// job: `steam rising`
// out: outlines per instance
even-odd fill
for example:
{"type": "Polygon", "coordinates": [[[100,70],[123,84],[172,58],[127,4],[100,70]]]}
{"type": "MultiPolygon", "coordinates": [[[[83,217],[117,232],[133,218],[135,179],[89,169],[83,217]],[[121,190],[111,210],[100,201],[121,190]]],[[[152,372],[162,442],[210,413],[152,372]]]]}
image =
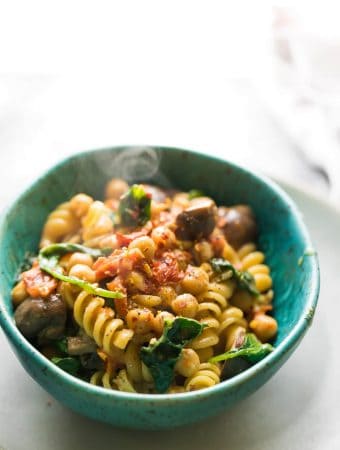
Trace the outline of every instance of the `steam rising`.
{"type": "Polygon", "coordinates": [[[124,180],[129,184],[148,182],[168,188],[172,187],[168,178],[161,172],[160,167],[162,152],[156,148],[141,146],[128,147],[107,153],[104,148],[104,153],[99,152],[88,159],[76,159],[74,170],[74,182],[71,188],[63,182],[63,177],[56,177],[54,185],[58,199],[56,205],[73,195],[80,192],[86,193],[97,198],[102,198],[106,182],[113,178],[120,178],[124,180]]]}
{"type": "Polygon", "coordinates": [[[134,181],[152,178],[157,172],[159,167],[160,157],[156,150],[150,147],[132,147],[117,154],[114,158],[114,165],[119,168],[119,177],[130,183],[134,181]]]}

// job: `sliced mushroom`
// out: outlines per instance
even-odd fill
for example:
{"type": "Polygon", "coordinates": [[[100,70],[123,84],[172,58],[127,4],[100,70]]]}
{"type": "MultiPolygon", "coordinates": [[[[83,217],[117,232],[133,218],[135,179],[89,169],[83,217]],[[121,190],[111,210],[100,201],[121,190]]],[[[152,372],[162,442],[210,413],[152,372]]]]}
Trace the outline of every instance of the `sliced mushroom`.
{"type": "Polygon", "coordinates": [[[53,294],[46,298],[28,298],[21,303],[16,310],[14,316],[16,324],[19,329],[25,337],[30,339],[37,338],[41,341],[60,338],[64,333],[67,314],[66,310],[66,306],[60,295],[56,294],[53,294]]]}
{"type": "Polygon", "coordinates": [[[238,205],[230,208],[224,207],[218,207],[218,217],[217,226],[222,229],[224,234],[230,245],[237,249],[246,243],[256,239],[257,231],[257,227],[254,215],[250,207],[245,205],[238,205]]]}
{"type": "MultiPolygon", "coordinates": [[[[221,379],[224,380],[232,377],[240,373],[249,368],[252,365],[242,357],[237,357],[232,359],[226,360],[223,365],[221,373],[221,379]]],[[[227,348],[234,349],[238,349],[243,345],[246,335],[246,331],[244,327],[236,325],[232,325],[229,331],[230,335],[227,340],[227,348]]]]}
{"type": "Polygon", "coordinates": [[[72,337],[67,337],[67,351],[69,355],[81,355],[95,352],[97,348],[96,342],[83,332],[81,332],[78,336],[72,337]]]}
{"type": "Polygon", "coordinates": [[[217,216],[217,208],[213,200],[207,197],[202,197],[191,200],[189,207],[177,215],[176,222],[177,227],[176,232],[176,236],[182,240],[197,240],[209,236],[215,227],[217,216]]]}

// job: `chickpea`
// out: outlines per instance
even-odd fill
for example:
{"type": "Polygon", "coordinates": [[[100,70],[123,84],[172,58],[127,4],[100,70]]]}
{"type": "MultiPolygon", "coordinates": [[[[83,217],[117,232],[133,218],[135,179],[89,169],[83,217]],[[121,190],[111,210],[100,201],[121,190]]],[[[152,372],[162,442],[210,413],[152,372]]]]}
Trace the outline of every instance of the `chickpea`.
{"type": "Polygon", "coordinates": [[[11,295],[12,293],[12,299],[14,306],[17,306],[24,300],[29,296],[26,290],[25,284],[23,280],[21,280],[16,284],[12,290],[11,295]]]}
{"type": "Polygon", "coordinates": [[[174,288],[170,286],[162,286],[158,291],[158,295],[161,297],[163,304],[164,307],[171,307],[171,305],[172,301],[176,298],[177,294],[174,288]]]}
{"type": "Polygon", "coordinates": [[[106,187],[105,196],[106,198],[115,199],[119,200],[122,195],[129,189],[128,185],[124,180],[116,178],[113,178],[113,179],[109,181],[106,187]]]}
{"type": "Polygon", "coordinates": [[[68,270],[69,270],[68,264],[69,266],[69,261],[72,255],[72,253],[67,253],[60,257],[59,264],[63,269],[68,270]]]}
{"type": "Polygon", "coordinates": [[[65,235],[70,232],[70,225],[73,219],[70,211],[66,211],[65,217],[57,217],[49,218],[44,226],[43,235],[49,237],[44,240],[49,243],[54,242],[65,235]]]}
{"type": "Polygon", "coordinates": [[[156,316],[154,322],[154,329],[157,334],[160,335],[162,334],[164,327],[165,320],[167,320],[171,321],[175,319],[175,316],[169,312],[167,311],[159,311],[156,316]]]}
{"type": "Polygon", "coordinates": [[[99,240],[98,245],[99,248],[112,248],[113,250],[119,248],[118,240],[117,239],[116,235],[112,234],[107,235],[109,236],[99,236],[99,240]]]}
{"type": "Polygon", "coordinates": [[[75,215],[75,216],[79,218],[85,216],[87,213],[93,201],[92,197],[82,193],[75,195],[70,201],[70,208],[75,215]]]}
{"type": "Polygon", "coordinates": [[[146,287],[145,283],[145,279],[143,275],[139,272],[135,271],[131,271],[129,275],[126,278],[125,282],[129,290],[133,292],[142,291],[144,291],[146,287]]]}
{"type": "Polygon", "coordinates": [[[82,264],[74,264],[76,265],[72,266],[69,272],[69,276],[72,276],[86,281],[91,283],[95,282],[96,278],[95,273],[89,266],[82,264]]]}
{"type": "Polygon", "coordinates": [[[155,253],[156,247],[154,242],[150,237],[146,236],[142,236],[140,237],[135,239],[130,243],[128,248],[131,249],[139,249],[143,254],[146,259],[150,261],[153,259],[155,253]]]}
{"type": "Polygon", "coordinates": [[[276,335],[278,326],[276,320],[272,317],[265,314],[257,314],[254,318],[249,325],[250,328],[256,335],[261,342],[266,342],[272,339],[276,335]]]}
{"type": "Polygon", "coordinates": [[[214,254],[212,246],[209,242],[205,241],[201,241],[201,242],[196,243],[194,247],[195,253],[201,263],[206,262],[213,258],[214,254]]]}
{"type": "Polygon", "coordinates": [[[198,302],[195,297],[191,294],[186,293],[178,296],[172,301],[171,306],[173,310],[177,315],[186,317],[190,318],[194,318],[198,310],[198,302]]]}
{"type": "Polygon", "coordinates": [[[209,280],[208,274],[200,268],[189,265],[187,269],[186,273],[181,283],[183,290],[190,293],[195,295],[200,293],[204,291],[208,288],[209,280]]]}
{"type": "Polygon", "coordinates": [[[91,268],[93,264],[93,258],[89,255],[84,253],[78,252],[76,252],[71,255],[70,256],[67,266],[69,271],[74,265],[78,264],[85,265],[91,268]]]}
{"type": "Polygon", "coordinates": [[[129,328],[134,330],[136,334],[146,334],[154,329],[154,316],[150,310],[137,308],[129,311],[126,316],[126,321],[129,328]]]}
{"type": "Polygon", "coordinates": [[[169,248],[173,247],[176,243],[176,237],[173,231],[168,228],[164,226],[159,226],[155,228],[154,228],[151,234],[151,236],[157,247],[162,249],[169,248]]]}
{"type": "Polygon", "coordinates": [[[192,349],[188,348],[184,348],[181,353],[180,357],[177,362],[175,366],[175,371],[181,375],[185,377],[189,377],[198,371],[200,365],[200,361],[199,357],[196,352],[192,349]]]}

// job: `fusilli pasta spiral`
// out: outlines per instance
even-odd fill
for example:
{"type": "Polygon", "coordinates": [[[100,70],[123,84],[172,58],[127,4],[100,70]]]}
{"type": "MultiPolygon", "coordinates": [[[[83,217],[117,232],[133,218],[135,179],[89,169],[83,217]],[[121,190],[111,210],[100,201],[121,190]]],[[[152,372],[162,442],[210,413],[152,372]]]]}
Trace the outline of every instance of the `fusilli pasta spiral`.
{"type": "Polygon", "coordinates": [[[43,229],[42,235],[40,243],[40,247],[42,248],[53,243],[60,242],[67,236],[74,234],[78,229],[80,224],[78,219],[73,213],[70,208],[70,202],[65,202],[58,206],[48,217],[43,229]]]}
{"type": "Polygon", "coordinates": [[[128,343],[131,339],[134,333],[132,329],[124,328],[123,320],[115,317],[115,313],[110,307],[104,307],[105,301],[102,297],[95,297],[83,290],[78,296],[74,304],[74,317],[77,323],[85,330],[86,334],[94,339],[98,346],[104,350],[108,355],[112,354],[114,347],[121,349],[125,349],[128,343]]]}
{"type": "Polygon", "coordinates": [[[103,202],[99,201],[94,201],[91,205],[88,210],[87,214],[83,217],[82,222],[82,238],[86,246],[86,242],[94,238],[104,235],[108,233],[112,233],[113,229],[112,212],[109,208],[105,206],[103,202]]]}
{"type": "Polygon", "coordinates": [[[186,379],[184,386],[186,391],[198,390],[201,389],[213,386],[220,382],[220,375],[221,371],[217,364],[209,363],[202,363],[199,367],[198,371],[190,377],[186,379]]]}

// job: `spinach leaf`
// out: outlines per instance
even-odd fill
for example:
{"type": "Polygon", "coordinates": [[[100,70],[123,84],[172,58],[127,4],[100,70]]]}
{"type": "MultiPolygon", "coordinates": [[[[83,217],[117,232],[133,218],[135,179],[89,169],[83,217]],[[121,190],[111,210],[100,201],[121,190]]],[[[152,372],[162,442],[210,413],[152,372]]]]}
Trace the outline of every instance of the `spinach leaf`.
{"type": "Polygon", "coordinates": [[[164,331],[161,337],[155,343],[150,343],[148,347],[142,347],[141,352],[141,358],[144,363],[149,369],[154,380],[156,390],[161,393],[166,391],[169,387],[173,379],[175,365],[180,356],[183,347],[193,339],[200,335],[205,326],[195,320],[182,317],[178,317],[172,321],[165,321],[164,331]]]}
{"type": "Polygon", "coordinates": [[[52,244],[41,249],[39,253],[38,260],[40,268],[55,278],[60,280],[77,286],[89,293],[95,295],[108,298],[123,298],[125,295],[118,291],[111,291],[98,287],[94,284],[87,282],[76,277],[64,275],[62,267],[58,265],[60,256],[67,253],[76,251],[79,252],[86,253],[96,258],[100,256],[107,255],[112,252],[112,249],[93,249],[77,244],[61,243],[59,244],[52,244]]]}
{"type": "Polygon", "coordinates": [[[53,363],[66,372],[72,375],[77,375],[78,372],[80,368],[80,364],[79,359],[72,357],[58,358],[60,357],[53,357],[51,360],[53,363]]]}
{"type": "Polygon", "coordinates": [[[145,224],[150,219],[151,215],[151,195],[148,194],[141,185],[132,185],[128,191],[121,197],[119,205],[118,210],[120,225],[127,226],[140,226],[145,224]]]}
{"type": "Polygon", "coordinates": [[[244,271],[240,271],[235,268],[228,260],[221,258],[214,258],[210,260],[210,262],[212,267],[215,273],[220,274],[230,271],[237,284],[239,288],[248,291],[251,295],[258,296],[261,294],[256,287],[254,278],[250,272],[244,271]]]}
{"type": "Polygon", "coordinates": [[[65,337],[60,339],[59,339],[55,341],[55,347],[63,354],[68,354],[67,347],[67,338],[65,337]]]}
{"type": "Polygon", "coordinates": [[[222,354],[215,356],[208,361],[215,363],[221,361],[225,361],[229,359],[240,357],[244,358],[247,361],[252,364],[254,364],[262,359],[274,350],[273,346],[267,343],[266,344],[262,344],[253,333],[247,333],[244,340],[243,345],[239,347],[228,351],[222,354]]]}
{"type": "Polygon", "coordinates": [[[190,200],[200,197],[204,196],[204,194],[201,190],[195,189],[193,189],[188,192],[188,199],[190,200]]]}
{"type": "Polygon", "coordinates": [[[55,243],[57,244],[52,244],[45,247],[40,251],[40,254],[43,253],[43,255],[48,257],[51,256],[61,256],[68,253],[74,252],[78,252],[85,253],[93,257],[93,258],[97,258],[101,256],[107,256],[112,253],[112,249],[108,248],[100,249],[87,247],[79,244],[69,243],[55,243]]]}

